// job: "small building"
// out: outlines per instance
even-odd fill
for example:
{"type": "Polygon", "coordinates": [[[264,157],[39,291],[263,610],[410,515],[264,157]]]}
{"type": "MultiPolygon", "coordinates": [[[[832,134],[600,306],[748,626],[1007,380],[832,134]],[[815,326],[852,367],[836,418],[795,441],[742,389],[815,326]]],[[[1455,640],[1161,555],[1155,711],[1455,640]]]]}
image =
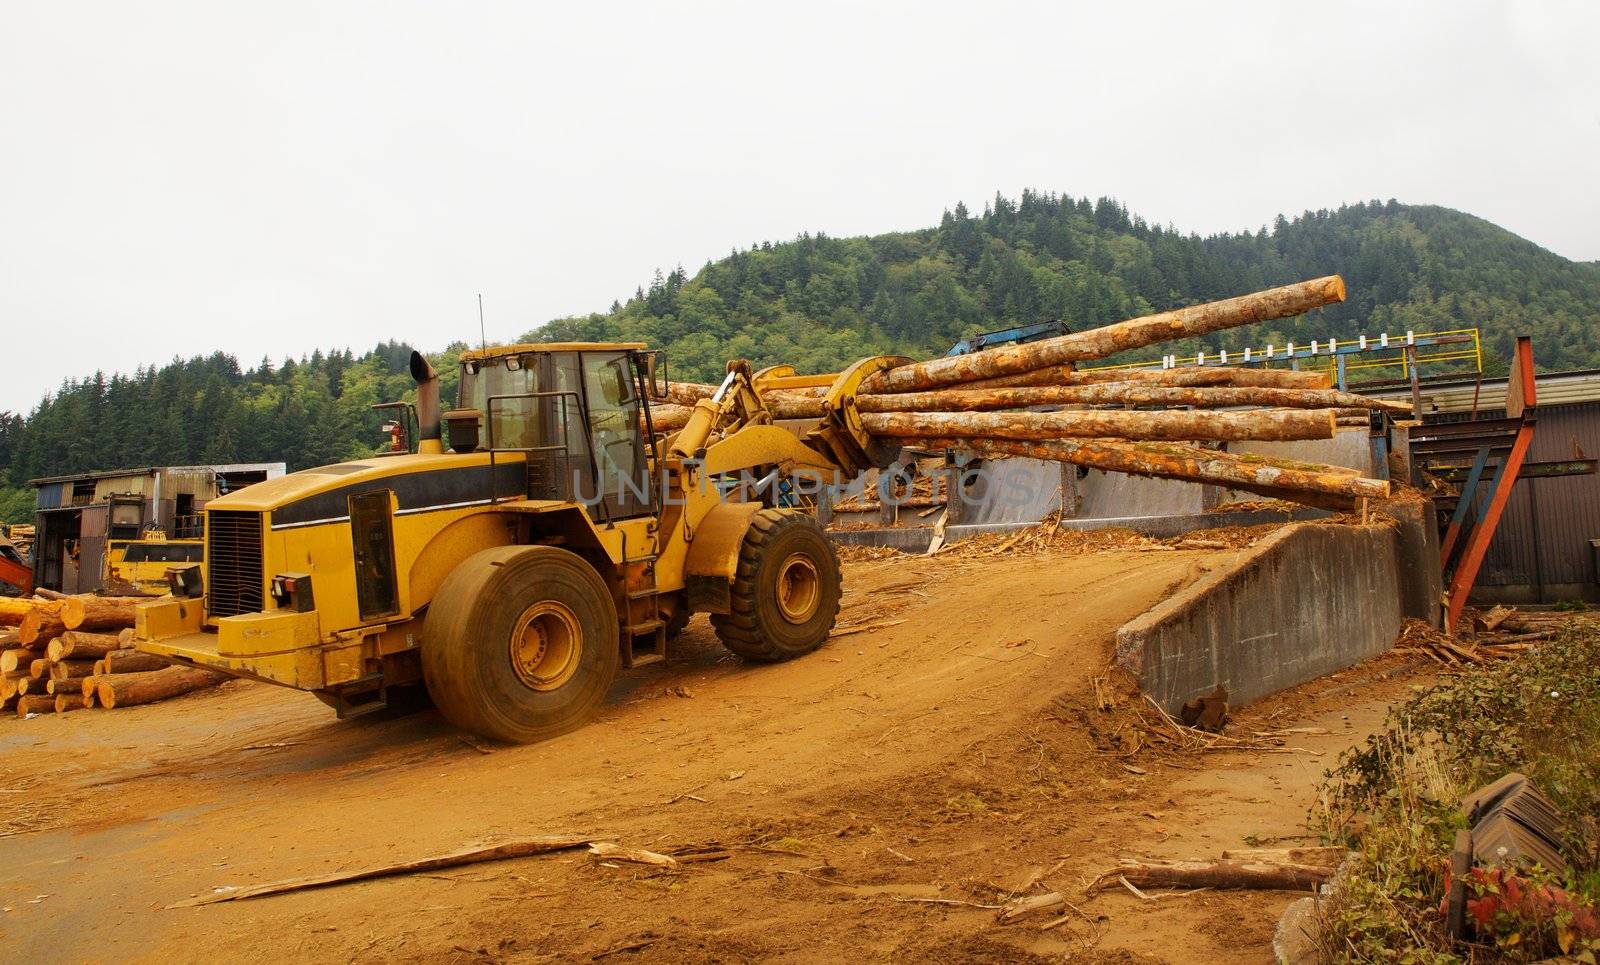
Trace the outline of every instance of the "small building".
{"type": "MultiPolygon", "coordinates": [[[[1582,474],[1519,479],[1512,491],[1494,538],[1487,550],[1470,600],[1474,605],[1511,604],[1548,604],[1576,601],[1600,604],[1600,475],[1582,474]]],[[[1539,374],[1537,378],[1537,418],[1527,459],[1531,464],[1600,459],[1600,369],[1539,374]]],[[[1462,378],[1435,380],[1421,386],[1422,415],[1426,424],[1453,423],[1506,417],[1507,379],[1462,378]]],[[[1410,398],[1408,389],[1370,393],[1378,397],[1410,398]]]]}
{"type": "Polygon", "coordinates": [[[35,540],[33,550],[34,585],[67,593],[95,592],[104,586],[108,554],[113,544],[155,539],[191,542],[197,555],[203,530],[201,511],[211,499],[286,473],[285,463],[159,467],[106,471],[30,480],[36,491],[35,540]]]}

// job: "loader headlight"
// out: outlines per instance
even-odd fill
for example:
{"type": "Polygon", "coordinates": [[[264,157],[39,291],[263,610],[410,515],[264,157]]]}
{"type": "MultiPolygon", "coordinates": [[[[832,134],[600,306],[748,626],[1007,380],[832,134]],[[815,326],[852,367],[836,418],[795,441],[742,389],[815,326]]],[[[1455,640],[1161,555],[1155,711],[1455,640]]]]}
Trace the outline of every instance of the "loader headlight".
{"type": "Polygon", "coordinates": [[[271,596],[279,608],[300,612],[309,612],[315,609],[311,576],[305,573],[285,573],[274,576],[271,583],[271,596]]]}

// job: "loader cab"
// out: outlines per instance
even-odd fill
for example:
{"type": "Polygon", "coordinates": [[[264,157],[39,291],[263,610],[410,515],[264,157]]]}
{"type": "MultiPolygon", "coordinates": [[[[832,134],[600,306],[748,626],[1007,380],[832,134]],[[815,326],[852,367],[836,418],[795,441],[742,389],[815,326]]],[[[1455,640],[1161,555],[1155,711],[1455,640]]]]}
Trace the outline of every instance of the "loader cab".
{"type": "Polygon", "coordinates": [[[653,513],[645,426],[646,388],[643,344],[566,343],[497,347],[462,355],[458,408],[444,414],[452,452],[522,453],[527,461],[528,498],[583,502],[596,520],[625,519],[653,513]]]}

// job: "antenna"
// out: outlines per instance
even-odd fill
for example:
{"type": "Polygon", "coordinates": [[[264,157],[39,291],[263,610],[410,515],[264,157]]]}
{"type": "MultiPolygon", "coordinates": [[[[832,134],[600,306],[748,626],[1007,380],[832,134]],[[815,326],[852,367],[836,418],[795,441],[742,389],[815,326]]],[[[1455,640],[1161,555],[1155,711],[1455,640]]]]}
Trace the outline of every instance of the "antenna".
{"type": "Polygon", "coordinates": [[[478,309],[480,320],[480,340],[481,348],[486,351],[486,337],[484,324],[483,301],[481,292],[477,295],[478,301],[478,309]]]}

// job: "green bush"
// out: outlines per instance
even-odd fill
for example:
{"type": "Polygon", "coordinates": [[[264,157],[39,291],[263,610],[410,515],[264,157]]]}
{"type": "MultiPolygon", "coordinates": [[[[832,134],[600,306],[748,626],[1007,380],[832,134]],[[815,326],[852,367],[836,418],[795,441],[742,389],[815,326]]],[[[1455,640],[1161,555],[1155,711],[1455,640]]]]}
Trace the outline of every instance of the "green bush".
{"type": "Polygon", "coordinates": [[[1325,781],[1312,823],[1329,839],[1360,849],[1340,894],[1324,909],[1322,951],[1334,960],[1427,962],[1459,959],[1525,961],[1567,952],[1589,962],[1597,945],[1573,928],[1574,910],[1582,923],[1600,900],[1600,627],[1584,625],[1563,630],[1556,638],[1520,658],[1469,670],[1393,710],[1385,730],[1344,756],[1325,781]],[[1465,826],[1459,798],[1510,771],[1524,772],[1567,816],[1563,845],[1572,866],[1559,878],[1538,869],[1514,878],[1474,879],[1473,895],[1485,916],[1473,945],[1452,942],[1444,935],[1440,907],[1446,891],[1446,869],[1455,831],[1465,826]],[[1485,901],[1486,891],[1508,885],[1519,895],[1527,891],[1542,900],[1529,902],[1485,901]]]}

